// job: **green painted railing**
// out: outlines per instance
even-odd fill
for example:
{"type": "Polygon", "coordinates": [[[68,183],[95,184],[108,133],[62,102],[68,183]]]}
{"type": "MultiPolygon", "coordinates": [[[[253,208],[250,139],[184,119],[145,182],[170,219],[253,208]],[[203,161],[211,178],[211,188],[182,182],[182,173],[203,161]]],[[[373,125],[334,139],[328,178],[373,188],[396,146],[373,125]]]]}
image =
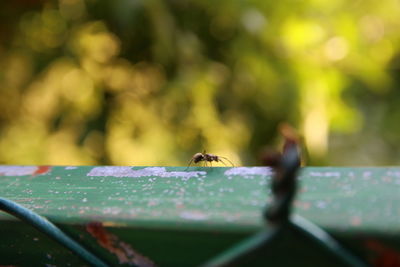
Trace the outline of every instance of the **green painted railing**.
{"type": "MultiPolygon", "coordinates": [[[[274,227],[266,224],[263,213],[273,199],[269,186],[273,171],[267,167],[241,167],[229,168],[207,167],[171,167],[41,166],[0,166],[0,197],[14,201],[48,219],[81,245],[110,265],[133,266],[198,266],[235,248],[255,242],[264,234],[269,235],[274,227]]],[[[296,197],[293,203],[292,222],[326,231],[333,241],[363,263],[376,266],[400,266],[400,168],[322,168],[304,167],[299,172],[299,184],[296,197]]],[[[74,254],[24,222],[4,212],[0,212],[0,265],[31,266],[82,266],[87,264],[74,254]]],[[[341,262],[297,231],[296,227],[290,227],[279,232],[279,238],[246,262],[242,266],[343,266],[341,262]]]]}

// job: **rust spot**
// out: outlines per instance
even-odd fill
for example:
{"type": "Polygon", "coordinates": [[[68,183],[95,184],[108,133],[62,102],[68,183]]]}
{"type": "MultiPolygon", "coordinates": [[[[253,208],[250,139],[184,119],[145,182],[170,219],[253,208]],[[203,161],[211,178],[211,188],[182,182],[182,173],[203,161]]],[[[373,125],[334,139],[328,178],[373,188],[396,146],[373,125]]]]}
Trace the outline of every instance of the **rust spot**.
{"type": "Polygon", "coordinates": [[[365,245],[369,250],[373,252],[373,256],[370,262],[372,266],[381,267],[400,267],[400,253],[392,248],[378,241],[374,240],[365,240],[365,245]]]}
{"type": "Polygon", "coordinates": [[[51,170],[51,166],[37,166],[37,170],[31,175],[39,175],[48,173],[51,170]]]}
{"type": "Polygon", "coordinates": [[[89,233],[97,240],[98,244],[113,254],[117,256],[120,264],[134,264],[141,267],[147,267],[156,266],[152,261],[139,253],[132,248],[131,245],[126,243],[122,241],[115,235],[108,232],[103,226],[101,222],[91,222],[86,227],[87,232],[89,233]]]}

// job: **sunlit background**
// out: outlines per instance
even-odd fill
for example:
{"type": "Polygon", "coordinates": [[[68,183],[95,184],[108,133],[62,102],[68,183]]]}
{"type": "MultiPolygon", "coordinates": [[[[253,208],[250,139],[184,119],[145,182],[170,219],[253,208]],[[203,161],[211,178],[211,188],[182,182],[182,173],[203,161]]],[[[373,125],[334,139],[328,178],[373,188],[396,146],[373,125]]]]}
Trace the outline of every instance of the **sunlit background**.
{"type": "Polygon", "coordinates": [[[2,2],[0,9],[0,164],[125,165],[170,165],[185,166],[193,154],[204,150],[227,157],[237,165],[258,165],[260,151],[267,146],[276,147],[282,142],[278,130],[280,123],[288,123],[295,127],[302,138],[308,165],[400,165],[400,4],[399,0],[333,1],[322,0],[300,1],[221,1],[199,0],[180,1],[136,0],[67,0],[53,1],[19,0],[2,2]]]}

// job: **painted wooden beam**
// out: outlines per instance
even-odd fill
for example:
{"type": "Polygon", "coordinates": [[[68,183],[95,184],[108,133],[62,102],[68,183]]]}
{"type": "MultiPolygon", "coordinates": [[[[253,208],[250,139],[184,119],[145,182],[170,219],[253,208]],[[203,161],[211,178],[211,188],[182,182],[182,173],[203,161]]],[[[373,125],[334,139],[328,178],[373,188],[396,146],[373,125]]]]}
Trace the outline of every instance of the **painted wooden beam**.
{"type": "MultiPolygon", "coordinates": [[[[142,257],[142,264],[147,257],[158,264],[166,266],[194,266],[206,261],[210,257],[240,240],[266,227],[261,214],[271,198],[269,186],[272,170],[267,167],[239,167],[231,168],[209,167],[165,167],[55,166],[0,166],[0,196],[17,202],[47,218],[57,224],[92,250],[97,251],[110,263],[130,265],[142,257]]],[[[345,245],[371,263],[388,260],[400,260],[400,168],[320,168],[306,167],[301,170],[299,177],[300,186],[294,205],[294,213],[307,219],[329,232],[345,245]]],[[[22,245],[39,247],[35,231],[5,213],[0,213],[0,233],[4,242],[0,246],[0,265],[21,265],[32,260],[48,264],[65,263],[66,252],[41,236],[41,252],[29,253],[22,245]],[[18,250],[23,251],[17,260],[18,250]]],[[[80,261],[68,256],[71,266],[80,261]]],[[[296,240],[291,239],[289,243],[296,247],[296,240]]],[[[273,263],[277,259],[268,259],[273,263]]]]}

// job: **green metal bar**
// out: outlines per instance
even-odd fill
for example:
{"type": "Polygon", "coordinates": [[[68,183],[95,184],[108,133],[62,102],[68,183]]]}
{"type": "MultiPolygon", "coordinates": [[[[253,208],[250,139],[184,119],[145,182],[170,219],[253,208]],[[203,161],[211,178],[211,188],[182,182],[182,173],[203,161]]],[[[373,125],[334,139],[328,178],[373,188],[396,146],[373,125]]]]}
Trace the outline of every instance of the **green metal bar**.
{"type": "Polygon", "coordinates": [[[216,267],[235,266],[243,262],[247,258],[255,256],[259,253],[268,249],[268,246],[271,245],[274,240],[276,240],[281,232],[281,228],[269,228],[271,229],[264,230],[245,240],[236,245],[204,264],[203,267],[216,267]]]}
{"type": "MultiPolygon", "coordinates": [[[[268,189],[273,172],[269,167],[191,167],[186,171],[186,167],[70,166],[12,166],[0,165],[0,196],[16,202],[47,218],[52,222],[67,230],[70,236],[79,236],[82,244],[109,262],[116,265],[125,260],[133,262],[132,250],[149,257],[162,266],[179,266],[184,262],[189,266],[197,266],[247,238],[252,237],[264,229],[265,223],[262,211],[271,204],[272,194],[268,189]],[[105,229],[95,233],[87,227],[100,224],[105,229]]],[[[398,204],[400,200],[400,167],[360,168],[305,167],[300,169],[297,196],[293,203],[293,213],[304,217],[345,244],[349,250],[356,251],[358,256],[372,265],[385,259],[386,255],[400,255],[398,204]]],[[[43,264],[55,264],[69,257],[68,250],[52,248],[52,244],[34,233],[27,224],[18,222],[6,213],[0,212],[0,234],[2,238],[0,245],[0,265],[28,265],[33,262],[43,264]],[[48,247],[50,252],[37,250],[34,246],[40,244],[48,247]],[[46,253],[53,255],[52,259],[47,259],[46,253]],[[16,260],[21,255],[27,255],[16,260]]],[[[295,264],[302,262],[308,266],[313,266],[301,254],[310,252],[314,255],[298,235],[285,231],[283,242],[296,250],[297,258],[293,260],[295,264]]],[[[270,250],[275,254],[266,260],[266,265],[270,262],[277,263],[282,253],[284,258],[288,251],[277,250],[277,245],[270,250]]],[[[293,259],[285,257],[287,263],[293,259]]],[[[322,256],[315,260],[320,262],[322,256]]]]}
{"type": "Polygon", "coordinates": [[[272,203],[267,209],[265,215],[266,220],[269,222],[271,229],[266,230],[244,241],[225,252],[205,265],[208,267],[236,266],[252,255],[265,251],[267,246],[272,244],[281,230],[293,229],[295,233],[304,237],[309,241],[317,244],[328,252],[346,266],[355,267],[364,267],[365,265],[348,251],[342,247],[328,234],[317,226],[303,218],[298,216],[290,221],[290,212],[294,196],[296,192],[297,178],[297,172],[300,163],[298,151],[296,146],[290,146],[280,160],[280,163],[274,167],[275,171],[272,181],[272,191],[274,197],[272,203]]]}
{"type": "Polygon", "coordinates": [[[268,246],[271,246],[274,241],[278,239],[285,228],[293,230],[295,234],[303,236],[311,242],[318,244],[321,248],[325,250],[345,266],[356,267],[365,267],[367,265],[343,247],[326,232],[311,222],[300,216],[294,216],[287,225],[280,227],[273,227],[260,232],[253,236],[243,241],[204,264],[203,267],[215,267],[236,266],[250,257],[256,256],[257,254],[262,255],[262,253],[268,250],[268,246]]]}
{"type": "Polygon", "coordinates": [[[44,233],[53,239],[72,251],[81,258],[89,264],[93,266],[100,267],[107,267],[108,265],[68,236],[57,227],[45,218],[26,208],[14,202],[4,198],[0,198],[0,209],[8,213],[13,215],[44,233]]]}
{"type": "Polygon", "coordinates": [[[316,243],[323,249],[324,249],[334,257],[344,264],[344,266],[357,267],[363,267],[368,266],[343,247],[325,231],[311,222],[300,216],[293,216],[288,226],[291,229],[297,234],[303,236],[310,241],[316,243]]]}

